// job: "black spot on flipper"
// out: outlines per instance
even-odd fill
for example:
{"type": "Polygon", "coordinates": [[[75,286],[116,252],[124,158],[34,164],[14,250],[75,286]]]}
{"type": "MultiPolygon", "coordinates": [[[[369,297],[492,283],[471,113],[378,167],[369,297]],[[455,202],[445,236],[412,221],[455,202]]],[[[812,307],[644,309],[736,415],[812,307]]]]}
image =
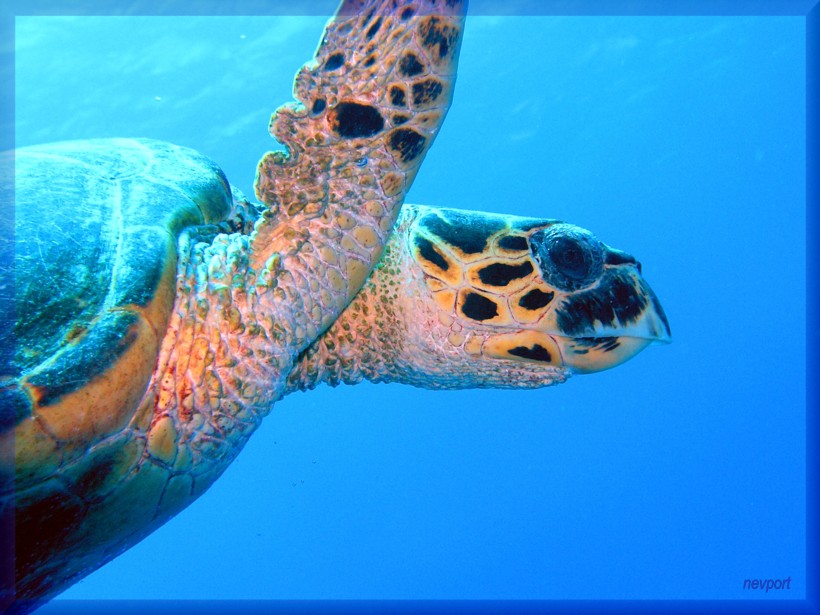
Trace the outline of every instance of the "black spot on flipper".
{"type": "Polygon", "coordinates": [[[449,264],[445,258],[439,253],[432,242],[422,236],[417,234],[414,238],[414,242],[419,251],[420,256],[429,262],[437,266],[444,271],[449,270],[449,264]]]}
{"type": "Polygon", "coordinates": [[[381,25],[382,21],[382,17],[376,18],[376,20],[367,31],[365,34],[367,40],[371,40],[376,33],[379,29],[381,25]]]}
{"type": "Polygon", "coordinates": [[[498,246],[503,249],[513,251],[529,251],[529,245],[525,237],[509,235],[501,238],[498,242],[498,246]]]}
{"type": "Polygon", "coordinates": [[[530,291],[525,295],[520,298],[518,303],[520,307],[529,310],[538,310],[548,305],[554,297],[554,292],[544,292],[537,288],[530,291]]]}
{"type": "Polygon", "coordinates": [[[507,352],[511,355],[531,360],[548,363],[552,361],[552,357],[546,348],[538,344],[534,344],[531,348],[524,346],[519,346],[511,349],[507,352]]]}
{"type": "Polygon", "coordinates": [[[607,327],[634,322],[646,310],[647,302],[645,296],[634,287],[632,278],[616,272],[604,275],[597,288],[569,296],[561,306],[557,316],[557,323],[561,331],[569,335],[576,335],[590,330],[597,320],[607,327]]]}
{"type": "Polygon", "coordinates": [[[384,127],[384,120],[378,110],[372,106],[349,102],[339,102],[333,110],[332,128],[342,138],[355,138],[370,137],[380,132],[384,127]]]}
{"type": "Polygon", "coordinates": [[[534,269],[532,265],[528,260],[518,265],[510,265],[502,263],[494,263],[483,268],[478,271],[478,276],[482,283],[489,285],[501,287],[507,285],[514,280],[524,278],[532,273],[534,269]]]}
{"type": "Polygon", "coordinates": [[[312,114],[316,115],[320,114],[326,107],[326,101],[321,98],[317,98],[314,102],[311,108],[312,114]]]}
{"type": "Polygon", "coordinates": [[[392,85],[389,90],[390,99],[392,104],[397,107],[406,107],[406,94],[403,88],[397,85],[392,85]]]}
{"type": "Polygon", "coordinates": [[[430,213],[420,220],[420,224],[429,231],[449,244],[466,254],[480,253],[486,249],[490,237],[504,228],[506,224],[503,219],[487,216],[478,217],[465,215],[454,210],[442,211],[439,215],[430,213]]]}
{"type": "Polygon", "coordinates": [[[490,299],[480,294],[471,292],[466,295],[464,302],[461,308],[463,315],[473,320],[480,321],[490,320],[498,315],[498,309],[496,303],[490,299]]]}
{"type": "Polygon", "coordinates": [[[435,16],[431,16],[422,21],[419,27],[419,31],[421,34],[421,44],[441,60],[449,55],[457,38],[457,31],[435,16]]]}
{"type": "Polygon", "coordinates": [[[412,77],[421,74],[424,70],[424,65],[419,61],[417,56],[410,52],[406,52],[400,61],[399,66],[399,73],[406,77],[412,77]]]}
{"type": "Polygon", "coordinates": [[[441,94],[443,87],[441,83],[435,79],[431,78],[414,83],[412,87],[413,101],[414,106],[424,106],[434,104],[441,94]]]}
{"type": "Polygon", "coordinates": [[[411,18],[415,15],[415,9],[412,7],[407,7],[401,11],[400,16],[401,21],[405,21],[411,18]]]}
{"type": "Polygon", "coordinates": [[[371,55],[367,57],[367,59],[363,62],[364,67],[368,67],[372,66],[375,62],[375,55],[371,55]]]}
{"type": "Polygon", "coordinates": [[[338,69],[343,66],[345,61],[344,54],[340,52],[337,52],[328,57],[323,67],[325,71],[333,71],[338,69]]]}
{"type": "Polygon", "coordinates": [[[423,153],[425,147],[426,139],[424,136],[409,128],[401,128],[393,131],[389,139],[389,146],[392,151],[398,155],[402,162],[407,163],[414,160],[423,153]]]}
{"type": "Polygon", "coordinates": [[[410,118],[406,115],[402,114],[396,114],[392,117],[393,123],[395,126],[399,126],[405,124],[409,119],[410,118]]]}

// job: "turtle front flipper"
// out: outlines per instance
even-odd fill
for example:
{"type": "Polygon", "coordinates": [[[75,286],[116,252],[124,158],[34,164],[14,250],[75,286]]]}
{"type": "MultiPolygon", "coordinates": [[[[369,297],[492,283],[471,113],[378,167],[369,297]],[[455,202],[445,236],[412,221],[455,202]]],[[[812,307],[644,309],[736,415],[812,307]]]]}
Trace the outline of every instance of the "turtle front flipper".
{"type": "Polygon", "coordinates": [[[397,217],[401,203],[441,125],[451,101],[463,24],[464,2],[419,2],[397,9],[391,1],[345,1],[327,27],[313,61],[300,69],[293,92],[298,102],[283,106],[272,116],[271,134],[288,147],[288,152],[270,152],[259,163],[255,193],[270,209],[272,223],[260,225],[254,238],[252,266],[278,287],[272,295],[278,307],[289,306],[297,311],[282,320],[293,323],[289,346],[297,353],[332,323],[360,288],[378,260],[397,217]]]}

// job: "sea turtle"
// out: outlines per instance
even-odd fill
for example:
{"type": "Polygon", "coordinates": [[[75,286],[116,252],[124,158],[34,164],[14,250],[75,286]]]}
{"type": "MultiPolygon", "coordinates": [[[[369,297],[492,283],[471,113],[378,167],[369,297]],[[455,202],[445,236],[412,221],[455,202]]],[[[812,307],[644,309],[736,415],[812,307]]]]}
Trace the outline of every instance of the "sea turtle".
{"type": "Polygon", "coordinates": [[[298,102],[277,110],[270,131],[289,151],[268,153],[259,164],[255,189],[261,205],[252,204],[233,188],[215,163],[190,149],[153,140],[117,139],[59,143],[18,150],[15,155],[15,186],[2,197],[16,206],[16,233],[14,282],[0,287],[15,324],[0,331],[1,342],[16,349],[0,374],[0,501],[4,522],[14,516],[13,585],[4,595],[21,612],[35,607],[133,545],[192,502],[218,478],[280,397],[323,381],[396,380],[427,387],[492,386],[542,386],[562,381],[573,371],[593,371],[621,363],[652,341],[669,337],[665,316],[634,258],[606,246],[585,230],[555,221],[413,206],[398,210],[444,118],[452,95],[465,6],[457,0],[345,0],[327,27],[314,59],[299,72],[293,91],[298,102]]]}

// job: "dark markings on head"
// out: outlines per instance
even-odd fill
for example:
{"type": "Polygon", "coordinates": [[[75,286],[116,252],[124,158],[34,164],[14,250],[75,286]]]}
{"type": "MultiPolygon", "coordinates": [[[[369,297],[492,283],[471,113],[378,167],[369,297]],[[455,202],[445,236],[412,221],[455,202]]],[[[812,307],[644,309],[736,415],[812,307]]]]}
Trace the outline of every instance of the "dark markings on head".
{"type": "Polygon", "coordinates": [[[439,81],[433,78],[429,78],[424,80],[417,82],[412,85],[413,102],[415,106],[433,105],[441,94],[443,87],[439,81]]]}
{"type": "Polygon", "coordinates": [[[552,361],[552,357],[546,348],[538,344],[534,344],[531,348],[524,346],[518,346],[509,350],[508,353],[511,355],[531,360],[549,363],[552,361]]]}
{"type": "Polygon", "coordinates": [[[425,216],[420,220],[420,224],[430,232],[442,239],[450,245],[460,250],[466,254],[473,254],[483,252],[487,247],[488,241],[491,236],[504,228],[506,224],[503,219],[487,216],[469,216],[451,209],[437,214],[432,213],[425,216]]]}
{"type": "Polygon", "coordinates": [[[415,15],[415,9],[412,7],[407,7],[400,12],[400,18],[402,21],[406,21],[415,15]]]}
{"type": "Polygon", "coordinates": [[[544,292],[537,288],[530,291],[519,299],[519,306],[528,310],[538,310],[548,305],[553,300],[554,296],[554,292],[544,292]]]}
{"type": "Polygon", "coordinates": [[[533,272],[533,267],[531,261],[526,261],[517,265],[510,265],[502,263],[494,263],[483,268],[478,271],[478,276],[482,283],[493,286],[503,287],[515,280],[524,278],[533,272]]]}
{"type": "Polygon", "coordinates": [[[371,26],[367,31],[365,35],[367,40],[371,40],[376,33],[379,29],[383,20],[380,16],[371,26]]]}
{"type": "Polygon", "coordinates": [[[438,54],[439,59],[445,58],[449,53],[457,37],[457,33],[455,29],[449,26],[438,17],[434,16],[430,16],[420,23],[419,28],[422,38],[421,42],[423,46],[438,54]]]}
{"type": "Polygon", "coordinates": [[[406,77],[412,77],[418,75],[424,71],[424,66],[418,59],[416,55],[410,52],[406,52],[399,63],[399,73],[406,77]]]}
{"type": "Polygon", "coordinates": [[[616,270],[607,270],[596,288],[569,296],[561,306],[557,318],[557,323],[561,331],[568,335],[576,335],[591,330],[597,320],[607,327],[634,322],[643,313],[647,306],[647,301],[644,295],[636,289],[632,279],[616,270]]]}
{"type": "Polygon", "coordinates": [[[326,102],[323,98],[319,98],[314,101],[311,109],[313,114],[316,115],[322,112],[326,107],[326,102]]]}
{"type": "Polygon", "coordinates": [[[380,132],[384,126],[384,120],[377,109],[371,106],[350,102],[339,102],[333,110],[333,116],[331,120],[331,126],[338,135],[344,138],[353,138],[370,137],[380,132]]]}
{"type": "Polygon", "coordinates": [[[137,324],[139,317],[134,311],[107,311],[76,344],[68,345],[47,367],[35,371],[25,379],[37,390],[41,407],[55,403],[63,396],[84,387],[90,381],[106,372],[132,345],[137,337],[137,324]]]}
{"type": "Polygon", "coordinates": [[[526,237],[508,235],[501,238],[498,242],[498,246],[503,249],[513,251],[529,251],[529,245],[526,237]]]}
{"type": "Polygon", "coordinates": [[[392,116],[393,123],[396,127],[404,124],[409,120],[409,116],[402,114],[396,114],[392,116]]]}
{"type": "Polygon", "coordinates": [[[620,346],[620,341],[618,337],[583,337],[574,339],[577,346],[585,346],[584,350],[576,350],[575,354],[586,354],[590,350],[600,350],[606,352],[613,350],[620,346]]]}
{"type": "Polygon", "coordinates": [[[344,57],[344,53],[338,52],[329,56],[326,61],[324,67],[324,71],[331,71],[336,70],[342,66],[343,66],[345,60],[344,57]]]}
{"type": "Polygon", "coordinates": [[[412,161],[422,154],[425,148],[426,138],[414,130],[407,128],[401,128],[393,131],[389,140],[389,148],[398,155],[403,163],[407,163],[412,161]]]}
{"type": "Polygon", "coordinates": [[[608,352],[617,348],[620,346],[620,341],[616,338],[610,338],[609,342],[601,346],[601,351],[608,352]]]}
{"type": "Polygon", "coordinates": [[[432,242],[420,235],[416,234],[414,237],[414,242],[418,250],[419,256],[425,260],[435,265],[445,272],[449,269],[449,264],[436,248],[432,242]]]}
{"type": "Polygon", "coordinates": [[[406,94],[404,90],[401,86],[395,85],[391,85],[389,91],[391,104],[397,107],[406,107],[406,94]]]}
{"type": "Polygon", "coordinates": [[[372,66],[375,62],[375,55],[369,55],[363,63],[364,67],[368,67],[372,66]]]}
{"type": "Polygon", "coordinates": [[[659,301],[653,291],[647,286],[644,287],[649,296],[654,308],[655,312],[660,318],[663,324],[665,329],[668,336],[671,336],[671,329],[664,311],[659,301]]]}
{"type": "Polygon", "coordinates": [[[498,315],[498,307],[494,301],[480,294],[471,292],[466,295],[464,302],[461,308],[463,315],[473,320],[480,321],[490,320],[498,315]]]}

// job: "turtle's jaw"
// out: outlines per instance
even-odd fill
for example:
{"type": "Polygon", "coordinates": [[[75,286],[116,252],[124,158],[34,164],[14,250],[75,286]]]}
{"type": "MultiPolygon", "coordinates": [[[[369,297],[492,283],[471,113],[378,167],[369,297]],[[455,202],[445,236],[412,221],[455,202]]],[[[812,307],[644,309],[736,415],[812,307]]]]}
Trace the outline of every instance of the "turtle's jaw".
{"type": "Polygon", "coordinates": [[[570,368],[577,373],[591,373],[617,366],[632,358],[649,345],[671,343],[671,332],[665,313],[656,296],[641,275],[639,266],[636,262],[631,265],[615,267],[605,272],[599,285],[585,293],[569,297],[557,310],[555,321],[556,329],[551,332],[561,352],[562,365],[570,368]]]}
{"type": "Polygon", "coordinates": [[[604,337],[555,338],[558,346],[561,351],[561,362],[562,366],[571,368],[575,373],[592,373],[605,370],[619,365],[634,357],[646,347],[661,340],[624,336],[606,336],[604,337]]]}
{"type": "Polygon", "coordinates": [[[545,366],[568,369],[576,373],[591,373],[615,367],[629,360],[649,345],[670,343],[671,339],[670,329],[664,312],[654,293],[640,274],[637,263],[633,262],[607,268],[596,284],[585,289],[563,294],[532,327],[489,335],[481,349],[485,356],[498,359],[507,359],[545,366]]]}

